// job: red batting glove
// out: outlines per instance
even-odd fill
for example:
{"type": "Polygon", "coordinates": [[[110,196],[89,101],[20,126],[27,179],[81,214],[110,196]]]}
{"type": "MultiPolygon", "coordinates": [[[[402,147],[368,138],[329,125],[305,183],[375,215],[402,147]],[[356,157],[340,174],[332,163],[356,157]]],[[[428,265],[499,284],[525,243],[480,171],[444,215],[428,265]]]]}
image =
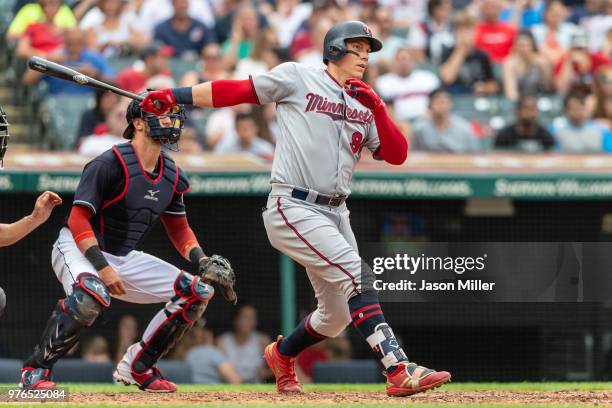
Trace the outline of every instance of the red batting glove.
{"type": "Polygon", "coordinates": [[[172,106],[176,105],[176,100],[175,96],[170,88],[160,90],[152,91],[148,92],[144,100],[140,103],[140,107],[146,111],[152,113],[156,115],[161,115],[169,111],[172,106]]]}
{"type": "Polygon", "coordinates": [[[374,113],[385,107],[384,103],[372,88],[365,83],[355,78],[348,78],[345,83],[349,86],[346,90],[347,94],[356,99],[363,105],[369,109],[374,113]]]}

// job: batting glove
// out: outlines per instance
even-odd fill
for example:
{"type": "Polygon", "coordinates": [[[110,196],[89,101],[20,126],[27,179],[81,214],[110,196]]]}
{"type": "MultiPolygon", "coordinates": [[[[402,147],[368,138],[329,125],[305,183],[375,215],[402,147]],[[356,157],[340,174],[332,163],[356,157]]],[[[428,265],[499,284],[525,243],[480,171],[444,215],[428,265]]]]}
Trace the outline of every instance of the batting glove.
{"type": "Polygon", "coordinates": [[[172,106],[176,105],[176,98],[174,94],[170,88],[166,88],[161,90],[149,91],[144,99],[140,104],[141,108],[146,111],[152,113],[156,115],[161,115],[169,111],[172,106]]]}
{"type": "Polygon", "coordinates": [[[346,91],[348,95],[358,100],[361,104],[369,109],[374,113],[378,112],[385,107],[384,103],[372,88],[365,83],[355,78],[348,78],[345,83],[348,87],[346,91]]]}

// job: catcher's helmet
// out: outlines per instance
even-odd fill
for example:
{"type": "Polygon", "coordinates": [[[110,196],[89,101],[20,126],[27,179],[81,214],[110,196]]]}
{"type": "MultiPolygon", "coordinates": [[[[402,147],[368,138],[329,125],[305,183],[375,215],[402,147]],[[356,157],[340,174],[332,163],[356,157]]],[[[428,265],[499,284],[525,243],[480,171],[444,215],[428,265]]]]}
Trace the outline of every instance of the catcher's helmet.
{"type": "Polygon", "coordinates": [[[3,159],[6,152],[8,143],[9,135],[9,124],[5,113],[0,106],[0,168],[3,167],[3,159]]]}
{"type": "Polygon", "coordinates": [[[326,34],[324,40],[323,60],[326,65],[330,61],[335,61],[340,59],[347,53],[346,40],[351,39],[364,38],[370,42],[371,52],[376,52],[382,49],[382,42],[373,36],[370,28],[364,23],[360,21],[347,21],[334,25],[326,34]]]}
{"type": "Polygon", "coordinates": [[[182,105],[175,105],[165,114],[157,116],[149,112],[143,111],[139,105],[140,101],[133,100],[128,107],[126,113],[126,118],[128,125],[123,134],[124,139],[133,139],[135,129],[132,122],[134,118],[142,118],[146,120],[150,130],[150,137],[164,145],[174,145],[179,141],[186,119],[186,115],[182,105]],[[168,126],[162,126],[159,119],[163,117],[169,117],[173,122],[168,126]]]}

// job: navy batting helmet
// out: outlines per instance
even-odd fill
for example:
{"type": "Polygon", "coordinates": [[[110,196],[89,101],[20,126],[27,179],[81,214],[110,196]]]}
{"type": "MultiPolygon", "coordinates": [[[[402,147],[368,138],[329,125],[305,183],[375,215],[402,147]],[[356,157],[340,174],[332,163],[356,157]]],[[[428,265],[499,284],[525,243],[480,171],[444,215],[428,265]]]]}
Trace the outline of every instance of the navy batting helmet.
{"type": "Polygon", "coordinates": [[[6,152],[8,143],[9,135],[9,124],[5,113],[0,106],[0,167],[3,167],[3,159],[6,152]]]}
{"type": "Polygon", "coordinates": [[[175,105],[165,114],[157,116],[149,112],[142,110],[139,105],[140,101],[133,100],[128,107],[126,113],[126,118],[128,125],[123,134],[124,138],[133,139],[135,129],[132,121],[135,118],[142,118],[146,120],[150,130],[150,137],[165,145],[174,145],[179,141],[186,119],[186,115],[182,105],[175,105]],[[169,117],[173,122],[168,126],[162,126],[160,119],[164,117],[169,117]]]}
{"type": "Polygon", "coordinates": [[[347,21],[334,25],[326,34],[324,40],[324,44],[323,57],[325,65],[330,61],[335,61],[341,59],[347,53],[346,40],[362,38],[370,41],[371,52],[376,52],[382,49],[382,42],[373,36],[370,28],[364,23],[360,21],[347,21]]]}

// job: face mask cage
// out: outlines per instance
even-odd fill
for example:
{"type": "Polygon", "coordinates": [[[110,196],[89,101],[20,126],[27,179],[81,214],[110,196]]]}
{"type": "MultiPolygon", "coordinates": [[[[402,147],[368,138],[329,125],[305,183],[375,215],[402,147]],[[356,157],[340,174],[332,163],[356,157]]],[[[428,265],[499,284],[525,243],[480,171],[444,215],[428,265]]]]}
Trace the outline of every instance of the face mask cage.
{"type": "Polygon", "coordinates": [[[178,143],[186,119],[186,115],[182,106],[176,105],[167,113],[159,116],[147,114],[145,117],[150,130],[150,134],[151,138],[160,142],[165,147],[173,151],[178,151],[178,143]]]}

